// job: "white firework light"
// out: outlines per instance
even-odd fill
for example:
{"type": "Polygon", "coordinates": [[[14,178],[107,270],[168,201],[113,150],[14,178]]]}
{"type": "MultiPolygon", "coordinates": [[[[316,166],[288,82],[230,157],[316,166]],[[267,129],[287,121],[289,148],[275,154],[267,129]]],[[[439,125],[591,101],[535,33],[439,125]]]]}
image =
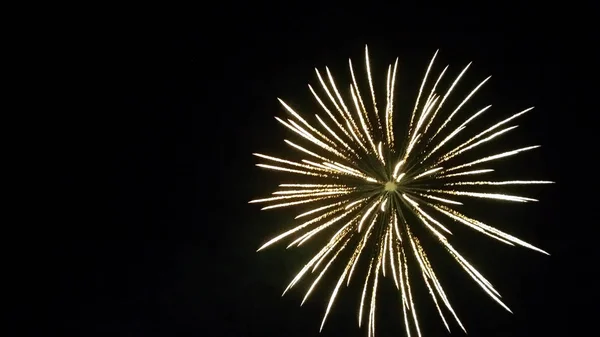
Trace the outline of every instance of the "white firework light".
{"type": "Polygon", "coordinates": [[[429,89],[428,82],[437,51],[429,63],[402,139],[397,139],[393,124],[395,108],[394,95],[398,60],[387,68],[385,105],[377,105],[367,50],[365,46],[368,89],[358,87],[351,59],[349,65],[352,82],[347,99],[343,98],[328,68],[323,72],[315,70],[321,86],[319,92],[309,85],[310,90],[323,111],[310,122],[284,102],[279,100],[289,115],[288,119],[275,118],[305,143],[285,142],[306,159],[288,160],[261,154],[254,154],[267,162],[258,166],[310,179],[281,184],[272,197],[254,200],[250,203],[267,203],[266,209],[285,207],[297,207],[301,209],[295,226],[265,243],[259,250],[285,239],[291,241],[288,247],[299,246],[328,228],[333,234],[328,241],[300,271],[286,288],[284,294],[308,274],[316,276],[304,297],[305,301],[342,251],[349,250],[345,266],[328,300],[321,326],[321,330],[342,285],[348,285],[360,260],[368,263],[368,272],[358,280],[364,283],[358,310],[358,325],[368,324],[368,336],[374,336],[377,292],[380,276],[393,280],[401,299],[402,313],[407,335],[421,335],[411,284],[414,274],[420,274],[446,328],[450,330],[446,316],[452,316],[459,326],[466,331],[454,310],[416,234],[415,229],[436,239],[465,272],[495,301],[509,311],[490,282],[467,261],[451,244],[449,226],[467,226],[504,244],[521,246],[547,254],[543,250],[467,215],[462,202],[471,198],[490,199],[523,203],[537,201],[531,198],[472,189],[500,185],[547,184],[551,181],[522,180],[504,181],[482,180],[478,177],[495,171],[487,166],[497,160],[535,149],[540,146],[527,146],[485,156],[475,160],[460,161],[465,153],[480,147],[517,127],[509,124],[533,108],[525,109],[481,131],[469,129],[470,123],[491,107],[486,107],[471,115],[456,127],[449,123],[459,117],[462,108],[490,76],[476,86],[457,106],[446,109],[445,103],[471,64],[466,66],[442,95],[435,90],[449,67],[444,68],[429,89]],[[360,92],[368,92],[366,99],[360,92]]]}

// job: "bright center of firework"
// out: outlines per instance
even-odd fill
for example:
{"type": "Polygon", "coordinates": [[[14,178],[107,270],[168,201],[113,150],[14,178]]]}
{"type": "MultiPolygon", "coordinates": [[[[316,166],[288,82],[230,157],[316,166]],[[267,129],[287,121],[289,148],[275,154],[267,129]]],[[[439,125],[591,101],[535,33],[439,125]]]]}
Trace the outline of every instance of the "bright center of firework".
{"type": "Polygon", "coordinates": [[[389,181],[385,183],[384,188],[385,191],[391,192],[395,191],[397,187],[396,183],[392,181],[389,181]]]}

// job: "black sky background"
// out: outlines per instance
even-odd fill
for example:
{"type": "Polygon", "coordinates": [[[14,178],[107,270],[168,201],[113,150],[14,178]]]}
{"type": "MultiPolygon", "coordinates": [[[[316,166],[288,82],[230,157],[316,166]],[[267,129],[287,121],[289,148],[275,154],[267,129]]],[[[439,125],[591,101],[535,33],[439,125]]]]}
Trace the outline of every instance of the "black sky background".
{"type": "MultiPolygon", "coordinates": [[[[386,66],[399,56],[399,96],[403,104],[412,106],[421,77],[433,53],[439,48],[438,71],[447,63],[453,77],[470,61],[475,61],[462,83],[462,96],[487,76],[493,75],[466,112],[492,104],[481,128],[529,106],[537,107],[518,121],[520,127],[488,148],[493,152],[538,143],[543,148],[500,165],[515,178],[537,178],[558,181],[555,185],[531,188],[528,195],[541,200],[536,204],[480,205],[473,211],[488,221],[549,252],[550,256],[504,245],[457,228],[456,245],[499,290],[514,315],[494,303],[443,252],[432,247],[431,260],[470,336],[574,336],[582,333],[598,311],[592,306],[594,281],[585,281],[593,272],[586,267],[587,259],[597,255],[592,246],[581,244],[595,220],[576,210],[592,204],[584,198],[571,198],[581,189],[570,182],[582,172],[569,162],[581,160],[581,143],[590,145],[593,117],[572,105],[574,98],[567,76],[573,55],[572,42],[541,23],[513,27],[511,19],[491,30],[434,28],[409,13],[342,13],[335,9],[266,12],[242,7],[235,14],[203,14],[198,24],[181,29],[156,21],[99,29],[77,54],[80,74],[94,98],[81,103],[81,115],[57,116],[65,131],[56,133],[58,161],[66,163],[59,176],[65,203],[54,211],[62,216],[62,224],[44,232],[54,238],[51,250],[41,258],[44,289],[51,296],[47,306],[51,331],[72,336],[316,336],[335,276],[325,278],[320,288],[303,307],[298,307],[309,284],[305,282],[281,299],[281,292],[318,245],[287,252],[282,245],[256,254],[257,247],[284,227],[291,214],[284,211],[263,212],[248,200],[270,194],[285,177],[256,168],[253,152],[285,154],[288,150],[282,139],[292,137],[272,117],[285,114],[275,98],[280,97],[302,111],[315,107],[305,84],[315,83],[314,67],[329,67],[342,84],[350,56],[362,72],[365,43],[369,45],[374,77],[383,84],[386,66]],[[206,24],[209,17],[220,24],[206,24]],[[90,145],[76,139],[92,139],[90,145]]],[[[358,282],[342,292],[321,336],[364,336],[366,331],[355,326],[359,294],[358,282]]],[[[400,306],[389,278],[381,288],[377,335],[403,336],[400,306]]],[[[425,336],[447,336],[427,293],[415,277],[422,330],[425,336]]],[[[457,325],[450,325],[455,336],[463,335],[457,325]]]]}

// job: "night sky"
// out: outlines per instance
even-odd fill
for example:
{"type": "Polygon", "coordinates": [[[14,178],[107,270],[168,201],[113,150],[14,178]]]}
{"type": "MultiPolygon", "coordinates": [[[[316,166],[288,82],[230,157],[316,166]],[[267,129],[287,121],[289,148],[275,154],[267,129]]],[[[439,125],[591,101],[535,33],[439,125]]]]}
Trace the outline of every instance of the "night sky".
{"type": "MultiPolygon", "coordinates": [[[[320,288],[303,307],[298,306],[311,282],[303,282],[281,299],[281,292],[322,241],[288,252],[283,244],[256,254],[257,247],[289,225],[290,211],[264,211],[247,201],[268,195],[287,177],[257,168],[253,152],[285,156],[289,149],[282,139],[297,139],[273,119],[285,113],[275,98],[280,97],[299,110],[312,114],[315,105],[306,84],[318,84],[313,68],[328,66],[339,83],[346,83],[348,56],[362,77],[365,44],[369,45],[374,80],[384,84],[387,65],[399,57],[397,98],[404,110],[412,108],[421,79],[433,53],[439,48],[437,70],[450,63],[450,79],[470,61],[475,61],[459,87],[453,105],[489,74],[493,76],[462,114],[493,104],[477,127],[484,127],[531,106],[536,108],[516,122],[520,127],[478,153],[491,154],[522,146],[541,144],[542,148],[493,166],[513,178],[554,180],[558,184],[511,190],[540,200],[539,204],[477,203],[472,214],[551,253],[550,257],[522,248],[510,247],[452,224],[455,246],[494,284],[515,315],[508,313],[487,296],[443,251],[433,245],[430,256],[442,283],[470,336],[574,336],[586,332],[576,321],[594,318],[593,295],[579,295],[596,281],[581,282],[589,272],[582,259],[595,254],[591,246],[579,246],[577,236],[586,236],[586,229],[598,221],[575,212],[592,203],[574,195],[580,190],[572,182],[581,171],[574,167],[584,149],[570,150],[592,140],[591,116],[571,106],[566,80],[566,41],[544,25],[510,26],[511,20],[495,30],[435,28],[409,11],[358,11],[352,14],[315,8],[301,12],[280,10],[269,15],[257,9],[239,8],[237,13],[204,15],[184,30],[157,22],[126,25],[97,35],[97,45],[90,50],[87,68],[99,96],[81,107],[102,106],[102,112],[92,115],[93,144],[89,147],[66,135],[60,139],[67,169],[60,173],[70,210],[52,234],[60,237],[46,261],[52,329],[66,336],[317,336],[321,318],[337,275],[323,278],[320,288]],[[66,153],[85,153],[85,162],[66,153]],[[93,202],[75,191],[93,193],[93,202]],[[211,18],[219,23],[214,25],[204,22],[211,18]]],[[[321,336],[366,336],[366,330],[357,328],[356,317],[362,281],[358,276],[349,288],[343,288],[321,336]]],[[[388,276],[379,290],[378,337],[405,335],[396,289],[388,276]]],[[[447,336],[445,329],[419,276],[413,279],[423,336],[447,336]]],[[[465,336],[458,326],[451,321],[452,336],[465,336]]],[[[409,116],[398,112],[397,124],[409,116]]],[[[76,134],[84,137],[87,131],[81,127],[76,134]]]]}

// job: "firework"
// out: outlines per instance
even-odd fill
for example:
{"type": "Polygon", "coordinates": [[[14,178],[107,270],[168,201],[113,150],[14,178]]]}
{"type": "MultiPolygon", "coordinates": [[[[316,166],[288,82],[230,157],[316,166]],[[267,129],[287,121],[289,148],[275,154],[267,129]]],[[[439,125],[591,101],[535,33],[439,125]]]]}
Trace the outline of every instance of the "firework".
{"type": "Polygon", "coordinates": [[[311,123],[283,101],[279,100],[289,115],[287,119],[275,118],[309,145],[302,146],[289,140],[284,141],[305,158],[300,160],[288,160],[261,154],[254,154],[267,162],[256,165],[268,169],[287,172],[306,179],[279,185],[280,189],[269,198],[254,200],[250,203],[267,203],[266,209],[285,207],[297,207],[302,209],[295,226],[265,243],[259,250],[285,239],[292,241],[288,247],[299,246],[328,229],[334,233],[329,240],[300,271],[286,288],[284,294],[308,274],[316,275],[305,296],[303,303],[319,283],[322,277],[343,251],[348,250],[349,257],[328,301],[321,325],[322,329],[342,284],[349,284],[357,265],[361,259],[369,263],[358,310],[358,324],[368,323],[368,336],[374,336],[377,289],[381,276],[390,276],[399,292],[406,333],[421,336],[409,274],[420,274],[446,328],[450,329],[445,315],[451,315],[461,328],[466,331],[451,305],[421,243],[414,230],[418,226],[439,242],[465,272],[494,300],[510,312],[492,285],[449,243],[448,236],[452,234],[446,225],[464,225],[508,245],[518,245],[548,254],[540,249],[462,213],[462,201],[474,198],[521,202],[537,201],[530,198],[472,189],[484,186],[543,184],[552,182],[525,180],[501,181],[477,180],[479,176],[489,174],[493,169],[481,168],[480,164],[490,164],[496,160],[532,150],[540,146],[528,146],[485,156],[479,159],[462,161],[463,154],[481,146],[514,129],[509,123],[533,108],[521,111],[479,132],[469,130],[470,123],[487,110],[488,106],[471,115],[457,126],[451,126],[463,106],[490,77],[480,82],[449,114],[443,114],[446,101],[471,64],[463,69],[442,96],[436,90],[448,67],[443,69],[430,89],[425,89],[437,52],[429,63],[402,139],[397,139],[393,124],[395,108],[394,91],[398,60],[387,68],[385,104],[379,106],[375,94],[367,50],[365,46],[368,89],[358,87],[351,59],[349,65],[352,82],[349,87],[350,94],[344,101],[328,68],[323,73],[315,70],[322,89],[318,92],[309,85],[310,90],[325,114],[317,114],[311,123]],[[364,100],[361,91],[369,92],[364,100]]]}

